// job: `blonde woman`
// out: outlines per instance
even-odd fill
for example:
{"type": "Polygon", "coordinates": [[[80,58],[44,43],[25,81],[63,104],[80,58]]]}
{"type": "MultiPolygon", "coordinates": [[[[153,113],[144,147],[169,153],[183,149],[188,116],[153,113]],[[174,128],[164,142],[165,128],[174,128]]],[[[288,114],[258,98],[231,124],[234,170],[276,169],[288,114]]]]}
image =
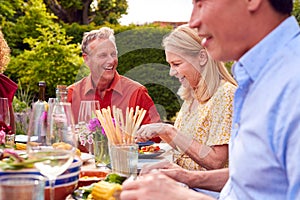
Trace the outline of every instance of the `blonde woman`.
{"type": "MultiPolygon", "coordinates": [[[[223,64],[212,59],[207,52],[201,45],[201,39],[194,30],[186,26],[180,26],[163,39],[163,45],[165,49],[166,59],[170,66],[170,75],[176,77],[180,81],[181,85],[178,93],[184,101],[176,119],[174,126],[168,124],[160,123],[142,126],[137,133],[137,141],[145,141],[153,137],[159,136],[164,141],[170,144],[176,150],[174,154],[174,162],[185,169],[194,170],[207,170],[223,168],[227,166],[228,158],[228,146],[231,130],[233,98],[236,87],[236,83],[223,64]]],[[[159,164],[151,168],[167,168],[159,164]]]]}

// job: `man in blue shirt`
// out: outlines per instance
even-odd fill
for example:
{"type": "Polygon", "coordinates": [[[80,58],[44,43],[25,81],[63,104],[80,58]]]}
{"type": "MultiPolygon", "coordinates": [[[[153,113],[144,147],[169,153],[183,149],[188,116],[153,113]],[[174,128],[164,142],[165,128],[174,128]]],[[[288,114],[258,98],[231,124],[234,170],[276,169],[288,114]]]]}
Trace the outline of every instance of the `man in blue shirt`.
{"type": "Polygon", "coordinates": [[[291,16],[293,0],[193,0],[194,6],[190,22],[190,27],[197,28],[200,36],[204,37],[202,43],[214,59],[225,61],[237,61],[232,69],[239,86],[235,94],[233,127],[229,149],[229,171],[225,169],[202,172],[190,172],[176,167],[172,169],[162,170],[144,176],[136,181],[127,181],[123,186],[122,199],[144,199],[148,195],[153,199],[211,199],[211,197],[181,187],[176,181],[184,182],[191,187],[201,187],[205,189],[218,190],[222,189],[219,199],[239,199],[243,200],[252,199],[291,199],[289,200],[300,199],[300,58],[300,29],[295,17],[291,16]]]}

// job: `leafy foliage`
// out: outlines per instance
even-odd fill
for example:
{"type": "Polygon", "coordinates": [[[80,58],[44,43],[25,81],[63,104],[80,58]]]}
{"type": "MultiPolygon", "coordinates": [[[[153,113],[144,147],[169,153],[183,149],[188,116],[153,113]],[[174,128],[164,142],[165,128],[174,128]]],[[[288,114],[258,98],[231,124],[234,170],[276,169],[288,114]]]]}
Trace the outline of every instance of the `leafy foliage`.
{"type": "Polygon", "coordinates": [[[113,24],[118,24],[118,19],[120,19],[122,14],[127,14],[128,5],[126,0],[67,0],[46,0],[44,1],[51,12],[55,14],[59,19],[65,23],[69,24],[73,23],[84,24],[86,25],[92,22],[98,25],[102,25],[106,22],[113,24]]]}
{"type": "Polygon", "coordinates": [[[5,22],[5,21],[9,20],[14,21],[14,19],[18,16],[21,11],[22,3],[23,5],[23,0],[13,0],[15,1],[0,0],[0,26],[2,26],[5,22]]]}
{"type": "Polygon", "coordinates": [[[296,18],[299,24],[300,20],[300,1],[298,0],[294,0],[294,2],[293,13],[292,13],[296,18]]]}
{"type": "Polygon", "coordinates": [[[91,13],[95,15],[93,21],[93,22],[98,25],[102,25],[106,23],[114,24],[118,24],[118,20],[120,19],[123,14],[127,14],[127,9],[128,7],[127,0],[98,0],[98,6],[91,13]]]}
{"type": "Polygon", "coordinates": [[[176,93],[180,85],[178,81],[174,78],[169,76],[169,67],[163,64],[157,63],[146,63],[135,67],[125,73],[124,75],[130,78],[139,82],[147,87],[149,94],[152,98],[155,103],[158,110],[163,120],[169,119],[176,114],[176,113],[180,108],[182,102],[179,97],[176,93]]]}
{"type": "Polygon", "coordinates": [[[38,81],[43,80],[46,82],[48,88],[53,90],[47,90],[48,97],[52,97],[56,95],[54,89],[59,84],[69,85],[74,83],[76,76],[82,62],[82,60],[79,56],[80,51],[78,45],[69,43],[71,39],[66,37],[64,29],[62,29],[56,23],[48,28],[37,28],[41,35],[36,39],[32,38],[24,39],[30,46],[31,50],[25,50],[24,53],[12,58],[8,71],[11,73],[14,80],[19,80],[23,84],[28,85],[30,89],[34,94],[38,94],[38,81]]]}
{"type": "Polygon", "coordinates": [[[74,23],[70,24],[64,24],[62,25],[63,27],[66,31],[66,35],[72,38],[72,43],[77,44],[81,44],[81,43],[83,36],[84,32],[88,32],[88,31],[96,29],[99,29],[99,26],[97,26],[93,23],[92,23],[88,25],[81,25],[77,23],[74,23]]]}
{"type": "Polygon", "coordinates": [[[23,42],[25,38],[37,38],[41,33],[36,29],[40,27],[45,28],[54,23],[53,20],[57,18],[52,14],[46,12],[46,7],[42,0],[29,0],[22,4],[22,11],[23,15],[19,16],[15,21],[6,21],[3,25],[3,31],[5,35],[5,39],[6,39],[9,45],[12,50],[12,55],[17,55],[21,53],[26,49],[29,49],[29,45],[23,42]]]}

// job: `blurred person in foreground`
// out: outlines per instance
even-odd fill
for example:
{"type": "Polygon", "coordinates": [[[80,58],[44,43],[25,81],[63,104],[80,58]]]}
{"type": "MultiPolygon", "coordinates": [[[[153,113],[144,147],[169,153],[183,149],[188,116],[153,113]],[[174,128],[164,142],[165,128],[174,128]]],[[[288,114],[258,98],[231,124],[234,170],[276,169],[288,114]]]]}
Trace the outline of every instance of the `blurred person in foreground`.
{"type": "MultiPolygon", "coordinates": [[[[147,89],[139,83],[119,74],[116,69],[118,65],[118,54],[113,30],[107,27],[103,27],[98,30],[93,30],[84,34],[83,40],[81,46],[82,54],[85,64],[90,68],[90,74],[86,77],[68,87],[68,100],[72,105],[72,109],[75,121],[77,124],[79,110],[81,101],[86,100],[98,100],[101,108],[105,108],[115,106],[123,110],[124,114],[127,107],[134,107],[138,106],[148,111],[147,112],[141,124],[146,124],[160,121],[160,117],[152,100],[148,93],[147,89]]],[[[155,138],[154,141],[159,142],[161,138],[155,138]]]]}
{"type": "MultiPolygon", "coordinates": [[[[181,86],[178,93],[184,101],[176,119],[174,126],[164,123],[155,123],[144,125],[137,131],[137,141],[145,141],[158,136],[164,141],[168,143],[176,150],[174,154],[174,162],[185,169],[194,170],[206,170],[223,168],[227,166],[228,160],[228,146],[232,121],[232,116],[233,98],[236,87],[236,82],[227,70],[223,63],[213,60],[201,44],[201,40],[196,31],[185,25],[177,28],[164,38],[162,43],[165,50],[166,59],[170,66],[170,75],[179,79],[181,86]]],[[[157,167],[162,167],[159,163],[157,167]]],[[[156,168],[156,164],[152,167],[156,168]]]]}
{"type": "Polygon", "coordinates": [[[13,133],[15,133],[15,128],[14,113],[12,104],[14,96],[15,93],[18,87],[17,84],[3,74],[10,59],[10,49],[6,41],[5,40],[3,35],[1,31],[0,32],[0,97],[4,98],[8,98],[9,109],[10,113],[10,125],[12,129],[13,133]]]}
{"type": "Polygon", "coordinates": [[[190,187],[199,187],[217,191],[221,190],[220,199],[284,199],[289,200],[300,199],[300,170],[299,166],[300,144],[300,109],[300,30],[299,25],[295,17],[291,15],[293,4],[293,0],[255,0],[251,1],[225,0],[198,1],[193,0],[193,10],[190,21],[190,27],[198,29],[198,35],[204,37],[202,44],[214,59],[225,61],[234,60],[233,72],[239,86],[235,92],[234,103],[233,125],[229,147],[229,169],[224,169],[205,171],[188,171],[177,167],[173,169],[161,170],[145,175],[134,181],[127,181],[123,185],[122,199],[143,199],[147,196],[152,199],[213,199],[210,197],[179,186],[177,181],[186,183],[190,187]]]}

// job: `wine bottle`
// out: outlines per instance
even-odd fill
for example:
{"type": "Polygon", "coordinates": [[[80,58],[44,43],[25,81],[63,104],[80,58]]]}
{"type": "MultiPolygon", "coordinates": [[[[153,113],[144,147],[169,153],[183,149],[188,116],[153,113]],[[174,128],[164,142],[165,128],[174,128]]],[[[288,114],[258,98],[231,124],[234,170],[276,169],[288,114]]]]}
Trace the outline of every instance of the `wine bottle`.
{"type": "Polygon", "coordinates": [[[38,101],[43,102],[45,101],[45,95],[46,83],[44,81],[40,81],[39,84],[39,94],[38,101]]]}
{"type": "Polygon", "coordinates": [[[34,126],[34,130],[37,134],[38,135],[37,142],[42,143],[42,144],[46,142],[47,126],[47,117],[48,105],[46,101],[45,102],[45,97],[46,83],[43,81],[39,81],[39,91],[38,100],[34,103],[32,117],[34,117],[34,122],[32,125],[34,126]]]}

